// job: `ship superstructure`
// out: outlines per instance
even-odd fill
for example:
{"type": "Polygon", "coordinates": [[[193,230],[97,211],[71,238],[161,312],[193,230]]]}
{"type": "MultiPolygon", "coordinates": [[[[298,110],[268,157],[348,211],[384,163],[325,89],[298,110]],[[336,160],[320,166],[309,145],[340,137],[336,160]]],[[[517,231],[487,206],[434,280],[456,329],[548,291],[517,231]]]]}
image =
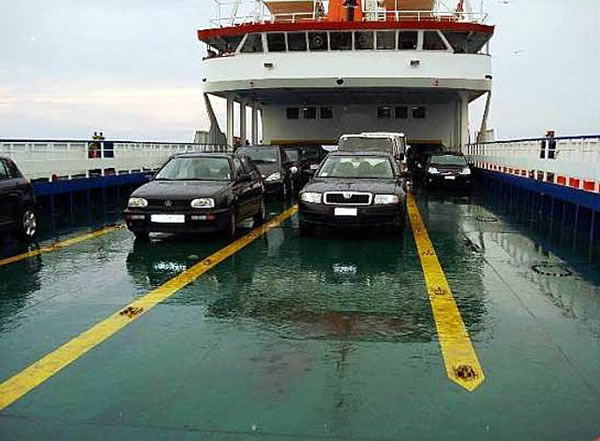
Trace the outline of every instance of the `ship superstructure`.
{"type": "Polygon", "coordinates": [[[328,1],[310,0],[243,0],[226,3],[216,0],[219,13],[210,28],[198,31],[198,38],[207,45],[203,83],[205,93],[227,99],[227,140],[232,143],[236,118],[239,122],[241,140],[269,143],[311,143],[334,144],[342,134],[366,131],[403,131],[412,143],[439,144],[450,150],[459,150],[469,142],[469,103],[492,90],[491,61],[488,43],[495,29],[487,23],[484,11],[474,11],[465,0],[452,5],[432,0],[335,0],[328,1]],[[252,108],[251,135],[247,136],[246,107],[252,108]],[[263,134],[259,140],[259,125],[263,134]]]}

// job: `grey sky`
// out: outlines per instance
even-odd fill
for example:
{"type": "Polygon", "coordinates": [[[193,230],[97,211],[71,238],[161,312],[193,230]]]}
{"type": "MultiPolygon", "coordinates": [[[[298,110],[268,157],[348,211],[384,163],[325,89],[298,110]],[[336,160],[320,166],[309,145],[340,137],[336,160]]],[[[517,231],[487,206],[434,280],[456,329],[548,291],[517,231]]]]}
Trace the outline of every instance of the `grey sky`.
{"type": "MultiPolygon", "coordinates": [[[[201,88],[203,47],[196,39],[195,29],[206,27],[215,10],[211,0],[0,0],[0,137],[71,138],[87,137],[95,130],[101,129],[111,138],[189,141],[195,129],[206,127],[201,88]]],[[[491,15],[490,23],[498,25],[492,46],[494,58],[494,94],[489,126],[495,127],[502,138],[542,135],[546,129],[556,129],[559,134],[600,133],[600,90],[597,85],[600,74],[600,3],[596,0],[487,0],[487,9],[491,15]]],[[[477,128],[482,105],[472,105],[473,117],[472,130],[477,128]]]]}

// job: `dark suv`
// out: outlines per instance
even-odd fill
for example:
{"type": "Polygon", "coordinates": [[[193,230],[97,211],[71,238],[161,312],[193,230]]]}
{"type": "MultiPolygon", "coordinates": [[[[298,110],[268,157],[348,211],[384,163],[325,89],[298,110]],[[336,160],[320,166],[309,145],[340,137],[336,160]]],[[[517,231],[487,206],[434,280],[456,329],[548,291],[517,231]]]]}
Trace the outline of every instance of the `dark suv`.
{"type": "Polygon", "coordinates": [[[30,239],[37,233],[37,204],[32,185],[21,173],[13,161],[7,157],[0,156],[0,230],[17,231],[23,238],[30,239]]]}

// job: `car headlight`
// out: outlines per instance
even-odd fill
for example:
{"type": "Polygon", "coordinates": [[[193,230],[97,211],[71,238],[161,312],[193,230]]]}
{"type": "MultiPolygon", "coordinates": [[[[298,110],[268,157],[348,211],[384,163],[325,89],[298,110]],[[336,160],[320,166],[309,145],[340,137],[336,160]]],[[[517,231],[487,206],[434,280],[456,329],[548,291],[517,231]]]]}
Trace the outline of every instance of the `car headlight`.
{"type": "Polygon", "coordinates": [[[379,195],[375,195],[374,202],[375,205],[393,204],[397,204],[401,201],[400,200],[399,196],[391,194],[377,194],[379,195]]]}
{"type": "Polygon", "coordinates": [[[428,172],[430,174],[439,174],[439,172],[437,168],[433,167],[429,167],[428,172]]]}
{"type": "Polygon", "coordinates": [[[463,175],[471,175],[471,171],[469,167],[467,167],[463,169],[460,174],[463,175]]]}
{"type": "Polygon", "coordinates": [[[214,199],[210,198],[199,198],[191,201],[190,206],[193,208],[201,209],[202,208],[213,208],[215,207],[215,203],[214,199]]]}
{"type": "Polygon", "coordinates": [[[301,193],[300,197],[302,201],[310,203],[319,204],[322,202],[322,194],[317,192],[303,192],[305,193],[301,193]]]}
{"type": "Polygon", "coordinates": [[[148,201],[146,200],[147,199],[134,197],[129,199],[128,203],[128,207],[131,208],[146,208],[148,205],[148,201]]]}
{"type": "Polygon", "coordinates": [[[281,180],[281,173],[277,172],[268,176],[266,179],[267,182],[271,182],[281,180]]]}

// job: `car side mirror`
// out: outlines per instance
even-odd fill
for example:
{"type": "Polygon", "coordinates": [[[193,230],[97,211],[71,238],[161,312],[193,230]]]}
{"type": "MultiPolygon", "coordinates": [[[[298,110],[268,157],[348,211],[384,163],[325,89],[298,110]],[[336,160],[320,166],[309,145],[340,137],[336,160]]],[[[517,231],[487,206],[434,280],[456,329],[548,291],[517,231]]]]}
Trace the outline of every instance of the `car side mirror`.
{"type": "Polygon", "coordinates": [[[240,182],[246,182],[251,181],[251,178],[249,174],[243,173],[241,174],[240,174],[237,181],[240,182]]]}
{"type": "Polygon", "coordinates": [[[305,169],[303,173],[311,178],[316,174],[316,170],[312,169],[305,169]]]}
{"type": "Polygon", "coordinates": [[[153,180],[155,173],[153,172],[149,172],[151,173],[146,173],[144,176],[144,180],[147,182],[149,182],[153,180]]]}

